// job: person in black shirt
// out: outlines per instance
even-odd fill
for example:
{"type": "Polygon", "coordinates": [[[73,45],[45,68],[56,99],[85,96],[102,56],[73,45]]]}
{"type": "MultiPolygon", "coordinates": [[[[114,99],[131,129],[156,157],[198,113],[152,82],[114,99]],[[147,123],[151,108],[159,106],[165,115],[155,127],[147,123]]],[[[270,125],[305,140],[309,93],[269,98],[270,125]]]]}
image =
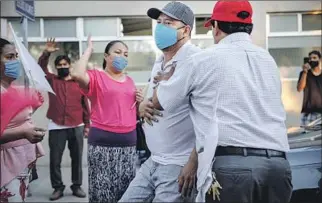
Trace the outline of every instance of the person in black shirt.
{"type": "Polygon", "coordinates": [[[303,65],[303,70],[300,74],[297,86],[297,89],[299,92],[304,91],[303,103],[302,108],[301,126],[305,126],[311,122],[321,117],[322,113],[322,85],[321,54],[319,51],[313,51],[309,53],[309,62],[303,65]]]}

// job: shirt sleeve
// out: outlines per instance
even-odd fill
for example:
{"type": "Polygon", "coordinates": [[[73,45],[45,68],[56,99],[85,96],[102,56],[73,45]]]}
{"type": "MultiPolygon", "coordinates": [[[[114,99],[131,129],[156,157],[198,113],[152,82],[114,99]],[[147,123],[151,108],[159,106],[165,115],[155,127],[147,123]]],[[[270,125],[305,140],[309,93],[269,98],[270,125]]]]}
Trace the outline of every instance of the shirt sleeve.
{"type": "Polygon", "coordinates": [[[196,148],[198,155],[197,184],[198,195],[200,195],[204,197],[212,182],[212,175],[211,171],[215,153],[218,143],[219,137],[218,130],[217,107],[220,94],[221,76],[222,74],[218,72],[215,62],[217,58],[206,58],[205,60],[201,60],[192,66],[193,68],[192,74],[190,77],[195,76],[190,86],[189,92],[190,106],[190,115],[193,125],[196,138],[196,148]]]}
{"type": "Polygon", "coordinates": [[[96,92],[98,87],[98,76],[97,78],[98,71],[96,70],[88,70],[87,73],[90,79],[89,82],[88,86],[88,90],[87,91],[81,88],[80,89],[82,94],[88,97],[89,97],[93,96],[96,92]]]}
{"type": "MultiPolygon", "coordinates": [[[[202,61],[195,65],[193,74],[195,79],[193,81],[190,88],[190,93],[189,97],[190,101],[190,116],[193,124],[196,137],[196,146],[197,152],[202,153],[206,149],[205,145],[211,145],[212,150],[216,148],[218,142],[217,125],[217,118],[216,114],[218,102],[220,83],[220,74],[217,73],[215,68],[213,64],[209,64],[202,61]]],[[[209,155],[211,158],[212,160],[212,155],[209,155]]]]}
{"type": "Polygon", "coordinates": [[[83,116],[83,121],[85,125],[85,127],[89,127],[90,125],[90,110],[89,106],[88,99],[86,96],[82,96],[82,100],[83,116]]]}
{"type": "Polygon", "coordinates": [[[193,123],[196,136],[197,151],[203,151],[203,147],[205,142],[206,137],[212,137],[211,142],[216,146],[218,139],[216,132],[215,134],[216,124],[216,112],[219,93],[218,88],[219,88],[218,81],[220,78],[219,74],[215,74],[216,70],[211,64],[202,61],[200,62],[194,62],[193,58],[190,58],[179,67],[177,67],[173,75],[168,81],[164,81],[159,84],[156,94],[159,102],[163,109],[173,113],[180,105],[182,105],[185,99],[189,98],[190,104],[190,115],[193,123]]]}

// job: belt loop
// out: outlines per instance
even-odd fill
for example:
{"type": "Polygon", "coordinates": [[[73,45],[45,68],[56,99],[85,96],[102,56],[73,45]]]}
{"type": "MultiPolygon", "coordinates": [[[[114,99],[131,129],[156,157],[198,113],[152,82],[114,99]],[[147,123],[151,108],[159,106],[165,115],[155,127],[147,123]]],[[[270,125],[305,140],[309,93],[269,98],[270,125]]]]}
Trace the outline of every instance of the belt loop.
{"type": "Polygon", "coordinates": [[[247,156],[247,149],[245,148],[243,148],[243,155],[246,156],[247,156]]]}
{"type": "Polygon", "coordinates": [[[270,154],[269,150],[266,149],[265,152],[266,150],[266,156],[270,159],[271,158],[271,154],[270,154]]]}

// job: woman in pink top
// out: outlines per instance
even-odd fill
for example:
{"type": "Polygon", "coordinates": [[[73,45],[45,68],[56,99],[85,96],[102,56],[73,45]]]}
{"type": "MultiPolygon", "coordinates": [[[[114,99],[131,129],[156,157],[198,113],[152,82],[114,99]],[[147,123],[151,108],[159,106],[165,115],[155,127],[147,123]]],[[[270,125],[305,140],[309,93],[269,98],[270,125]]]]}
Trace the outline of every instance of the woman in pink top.
{"type": "Polygon", "coordinates": [[[120,199],[135,175],[136,167],[136,119],[138,103],[142,100],[142,94],[136,92],[136,88],[133,80],[122,72],[127,65],[128,47],[123,41],[113,41],[107,44],[105,49],[103,67],[104,71],[96,70],[90,70],[86,71],[88,60],[91,55],[93,47],[89,37],[88,44],[88,48],[72,70],[71,75],[79,84],[83,92],[91,101],[91,125],[88,140],[89,200],[91,202],[116,202],[120,199]]]}
{"type": "Polygon", "coordinates": [[[35,127],[32,122],[31,115],[42,103],[40,96],[26,91],[24,88],[16,88],[11,86],[12,82],[19,77],[21,69],[20,63],[17,59],[17,53],[14,46],[4,39],[0,38],[0,58],[1,92],[1,107],[0,111],[1,115],[0,152],[0,202],[24,202],[29,181],[30,169],[35,162],[37,158],[44,155],[43,149],[39,143],[43,138],[45,130],[35,127]]]}

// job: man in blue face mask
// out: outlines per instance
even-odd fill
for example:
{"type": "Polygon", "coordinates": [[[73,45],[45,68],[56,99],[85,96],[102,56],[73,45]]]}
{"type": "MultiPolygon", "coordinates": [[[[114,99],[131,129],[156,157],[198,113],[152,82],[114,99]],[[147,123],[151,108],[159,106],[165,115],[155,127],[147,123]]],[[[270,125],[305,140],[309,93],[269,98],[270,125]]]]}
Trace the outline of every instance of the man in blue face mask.
{"type": "MultiPolygon", "coordinates": [[[[190,201],[193,198],[195,178],[197,167],[196,153],[194,149],[195,143],[195,137],[193,129],[193,125],[189,115],[189,110],[188,99],[184,101],[180,107],[174,112],[163,111],[161,116],[160,112],[155,110],[150,100],[146,99],[140,105],[139,109],[140,115],[146,121],[144,128],[147,145],[151,152],[150,158],[143,163],[139,171],[120,201],[121,202],[182,202],[186,200],[190,201]]],[[[185,4],[178,2],[170,2],[162,9],[152,8],[148,10],[147,15],[151,18],[157,20],[157,25],[155,29],[155,42],[158,48],[164,53],[154,64],[147,92],[147,98],[151,98],[153,94],[153,88],[158,85],[159,81],[175,70],[181,64],[185,62],[189,56],[202,50],[190,42],[194,19],[194,15],[191,9],[185,4]]]]}

